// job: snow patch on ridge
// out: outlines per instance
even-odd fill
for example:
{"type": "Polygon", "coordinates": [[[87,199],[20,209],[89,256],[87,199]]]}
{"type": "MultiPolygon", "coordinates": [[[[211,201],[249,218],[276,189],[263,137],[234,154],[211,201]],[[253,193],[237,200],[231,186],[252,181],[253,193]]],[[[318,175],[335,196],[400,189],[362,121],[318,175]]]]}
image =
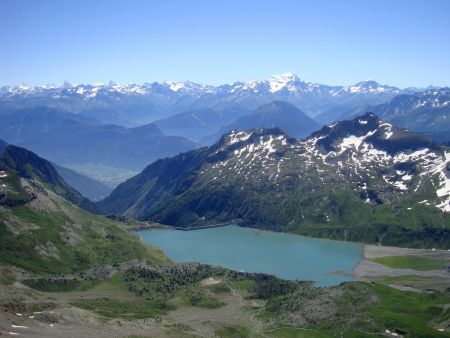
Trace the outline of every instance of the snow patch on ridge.
{"type": "Polygon", "coordinates": [[[439,174],[440,184],[439,189],[436,190],[436,193],[439,198],[442,198],[441,203],[436,206],[443,211],[450,212],[450,179],[447,175],[446,170],[447,166],[450,161],[450,152],[446,152],[444,156],[446,161],[441,165],[439,174]]]}
{"type": "Polygon", "coordinates": [[[236,143],[248,140],[252,134],[251,132],[247,132],[243,131],[239,132],[231,131],[233,132],[229,135],[230,137],[229,145],[236,143]]]}
{"type": "Polygon", "coordinates": [[[385,139],[390,139],[393,134],[392,127],[393,129],[393,125],[389,123],[383,123],[378,127],[383,128],[384,128],[385,134],[385,139]]]}
{"type": "Polygon", "coordinates": [[[369,131],[366,135],[359,137],[352,135],[343,139],[340,145],[341,153],[350,148],[353,147],[356,149],[358,149],[365,139],[371,136],[376,133],[377,130],[369,131]]]}

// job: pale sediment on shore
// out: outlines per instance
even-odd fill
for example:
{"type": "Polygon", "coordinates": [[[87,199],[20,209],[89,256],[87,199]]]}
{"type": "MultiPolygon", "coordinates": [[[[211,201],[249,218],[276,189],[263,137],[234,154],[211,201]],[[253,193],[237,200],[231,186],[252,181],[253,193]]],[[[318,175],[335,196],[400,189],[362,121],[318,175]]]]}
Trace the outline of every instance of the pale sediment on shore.
{"type": "Polygon", "coordinates": [[[437,277],[444,278],[450,278],[450,274],[445,270],[439,270],[419,271],[411,269],[399,269],[393,268],[367,260],[362,260],[357,266],[354,271],[354,274],[358,279],[372,277],[379,277],[384,276],[388,277],[409,276],[437,277]]]}
{"type": "Polygon", "coordinates": [[[409,248],[391,247],[386,246],[368,245],[364,245],[364,259],[371,259],[389,256],[408,255],[421,255],[428,252],[435,252],[428,249],[413,249],[409,248]]]}
{"type": "Polygon", "coordinates": [[[445,250],[416,249],[393,247],[370,245],[364,245],[364,258],[356,267],[353,272],[355,276],[359,279],[374,277],[382,277],[380,276],[392,277],[412,275],[418,276],[429,277],[450,278],[450,274],[446,269],[439,270],[419,271],[411,269],[401,269],[393,268],[371,261],[373,259],[382,257],[395,256],[412,255],[442,258],[446,258],[450,260],[450,252],[445,250]]]}

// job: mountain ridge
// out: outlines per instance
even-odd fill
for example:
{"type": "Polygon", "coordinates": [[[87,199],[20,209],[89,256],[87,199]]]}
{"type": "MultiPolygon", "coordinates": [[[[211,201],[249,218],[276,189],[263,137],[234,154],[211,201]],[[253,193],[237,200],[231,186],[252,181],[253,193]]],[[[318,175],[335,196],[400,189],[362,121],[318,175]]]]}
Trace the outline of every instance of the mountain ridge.
{"type": "Polygon", "coordinates": [[[76,205],[86,209],[93,209],[93,205],[91,201],[85,197],[71,186],[59,175],[57,171],[51,163],[32,152],[24,148],[15,146],[2,141],[3,146],[0,153],[0,166],[5,173],[5,177],[12,176],[7,180],[7,184],[3,184],[2,191],[3,203],[7,205],[24,204],[35,198],[34,193],[30,193],[26,186],[22,188],[21,179],[32,180],[37,180],[47,185],[55,193],[76,205]],[[18,191],[18,198],[12,194],[12,198],[8,197],[10,192],[14,192],[14,190],[18,191]]]}
{"type": "Polygon", "coordinates": [[[52,161],[64,166],[87,163],[100,163],[114,167],[135,170],[139,170],[149,163],[159,158],[176,154],[197,147],[196,143],[181,137],[165,136],[155,124],[149,124],[131,128],[126,128],[121,126],[96,123],[96,121],[84,116],[49,107],[37,107],[32,109],[25,109],[7,114],[1,114],[0,137],[10,143],[27,148],[52,161]]]}
{"type": "MultiPolygon", "coordinates": [[[[123,229],[125,225],[88,212],[93,205],[61,177],[51,163],[26,149],[7,144],[0,139],[0,263],[3,275],[9,268],[18,269],[24,278],[32,272],[46,277],[50,274],[61,276],[67,273],[79,272],[103,264],[110,264],[129,261],[135,259],[155,259],[155,255],[133,235],[123,229]]],[[[79,283],[72,277],[72,283],[79,283]]],[[[5,287],[2,279],[1,287],[5,287]]]]}
{"type": "Polygon", "coordinates": [[[450,153],[423,137],[382,121],[375,114],[369,113],[350,121],[340,122],[324,128],[299,142],[278,129],[263,129],[228,133],[216,144],[160,161],[148,166],[142,173],[123,183],[106,199],[95,204],[100,212],[119,214],[176,226],[187,227],[234,221],[242,225],[280,231],[287,231],[311,236],[400,245],[420,245],[449,247],[450,178],[447,166],[450,159],[450,153]],[[179,168],[175,172],[169,168],[179,168]]]}
{"type": "Polygon", "coordinates": [[[70,185],[78,191],[85,197],[89,199],[94,202],[108,196],[112,190],[112,188],[100,182],[88,177],[68,168],[60,166],[54,163],[51,163],[61,177],[70,185]]]}
{"type": "Polygon", "coordinates": [[[241,117],[232,123],[221,128],[215,136],[208,138],[216,140],[220,138],[220,136],[232,130],[243,131],[243,130],[265,128],[273,128],[278,127],[298,139],[304,138],[321,126],[293,105],[283,101],[274,101],[260,107],[252,112],[241,117]]]}
{"type": "Polygon", "coordinates": [[[370,110],[377,114],[388,122],[419,132],[430,137],[437,142],[444,143],[450,141],[450,128],[449,124],[450,116],[450,87],[428,89],[421,92],[397,95],[387,102],[377,105],[360,107],[354,110],[344,109],[339,109],[327,112],[318,117],[319,122],[330,123],[335,120],[352,118],[360,114],[365,110],[370,110]]]}
{"type": "Polygon", "coordinates": [[[338,94],[340,90],[347,93],[383,92],[391,90],[397,92],[401,90],[393,86],[383,85],[373,80],[367,80],[358,82],[352,85],[336,85],[332,86],[313,82],[308,82],[301,80],[296,74],[289,72],[278,74],[273,76],[267,80],[236,81],[228,84],[214,85],[201,84],[190,81],[178,82],[174,81],[152,82],[147,82],[140,84],[133,83],[129,84],[121,84],[111,81],[107,83],[91,84],[73,84],[67,81],[60,86],[51,84],[47,85],[26,85],[28,84],[0,86],[0,95],[16,95],[24,93],[30,94],[37,93],[42,93],[46,91],[59,91],[64,94],[74,93],[80,95],[86,94],[89,97],[94,97],[103,90],[125,94],[145,95],[152,91],[161,91],[164,89],[168,89],[173,92],[201,92],[212,93],[219,90],[227,90],[230,92],[235,92],[239,89],[250,90],[257,90],[258,85],[267,86],[272,93],[282,90],[298,91],[300,88],[306,91],[313,91],[320,86],[324,86],[333,90],[333,94],[338,94]]]}
{"type": "Polygon", "coordinates": [[[33,86],[6,86],[0,88],[1,111],[9,111],[16,108],[24,108],[40,105],[46,105],[95,118],[105,123],[111,123],[132,127],[193,110],[214,109],[225,111],[238,108],[242,113],[249,112],[264,104],[277,100],[286,101],[295,105],[311,118],[327,110],[343,105],[352,108],[367,104],[383,103],[397,94],[411,92],[416,89],[402,89],[377,83],[373,81],[363,81],[353,85],[341,86],[332,86],[300,80],[297,76],[291,73],[284,73],[265,80],[239,81],[229,84],[214,86],[193,83],[189,81],[183,82],[166,81],[162,83],[126,84],[113,83],[92,85],[33,86]]]}

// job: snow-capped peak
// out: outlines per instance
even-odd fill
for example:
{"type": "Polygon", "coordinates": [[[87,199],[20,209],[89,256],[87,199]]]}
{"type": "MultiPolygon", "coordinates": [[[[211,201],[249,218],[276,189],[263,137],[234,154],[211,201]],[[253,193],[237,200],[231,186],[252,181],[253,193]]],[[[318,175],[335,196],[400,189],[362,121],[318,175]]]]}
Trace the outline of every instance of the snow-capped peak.
{"type": "Polygon", "coordinates": [[[290,72],[286,72],[278,75],[273,75],[269,81],[268,81],[270,88],[270,92],[274,93],[286,87],[290,84],[295,84],[293,83],[297,82],[301,80],[294,74],[290,72]]]}
{"type": "Polygon", "coordinates": [[[23,83],[19,85],[18,88],[20,90],[25,91],[29,91],[33,89],[33,87],[24,83],[23,83]]]}
{"type": "Polygon", "coordinates": [[[379,84],[378,82],[371,80],[365,80],[367,81],[362,81],[355,84],[356,85],[345,86],[343,87],[343,91],[353,94],[364,94],[369,93],[373,94],[389,92],[397,93],[399,90],[398,88],[379,84]]]}
{"type": "Polygon", "coordinates": [[[181,89],[184,88],[184,83],[179,82],[167,81],[164,83],[167,84],[172,91],[176,92],[181,89]]]}
{"type": "Polygon", "coordinates": [[[67,81],[58,86],[31,86],[25,85],[0,87],[0,96],[15,96],[26,95],[30,98],[34,95],[43,97],[47,95],[53,99],[59,99],[74,93],[87,99],[95,97],[97,92],[105,94],[110,93],[116,93],[124,95],[151,95],[156,92],[160,95],[169,95],[173,97],[184,95],[199,97],[213,94],[242,96],[256,94],[262,96],[266,95],[275,99],[286,98],[290,96],[295,97],[307,94],[339,99],[362,94],[375,95],[394,96],[403,92],[397,88],[380,84],[371,80],[364,81],[348,86],[331,86],[310,82],[306,82],[302,80],[291,71],[272,76],[266,80],[239,81],[230,84],[215,86],[195,83],[188,81],[177,82],[171,81],[136,84],[120,84],[112,81],[100,84],[74,84],[67,81]]]}

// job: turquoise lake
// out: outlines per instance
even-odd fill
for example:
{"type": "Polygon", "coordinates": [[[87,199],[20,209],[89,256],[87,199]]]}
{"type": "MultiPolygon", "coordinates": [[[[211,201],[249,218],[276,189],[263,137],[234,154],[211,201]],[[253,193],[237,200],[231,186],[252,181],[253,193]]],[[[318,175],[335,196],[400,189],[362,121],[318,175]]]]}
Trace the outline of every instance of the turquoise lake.
{"type": "Polygon", "coordinates": [[[187,231],[159,229],[137,231],[136,234],[142,237],[144,241],[163,250],[168,257],[177,262],[197,262],[221,266],[238,271],[267,273],[286,279],[310,280],[315,281],[317,286],[330,286],[356,279],[350,274],[363,257],[363,244],[310,238],[290,234],[259,230],[234,226],[213,228],[187,231]]]}

